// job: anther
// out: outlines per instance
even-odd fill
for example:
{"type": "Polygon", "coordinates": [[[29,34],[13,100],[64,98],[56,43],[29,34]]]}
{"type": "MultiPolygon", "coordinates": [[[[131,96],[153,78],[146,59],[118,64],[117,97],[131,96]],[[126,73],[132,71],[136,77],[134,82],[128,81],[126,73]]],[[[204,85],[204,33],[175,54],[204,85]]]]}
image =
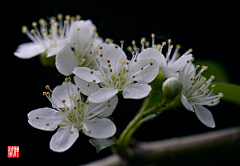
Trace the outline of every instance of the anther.
{"type": "Polygon", "coordinates": [[[91,66],[90,69],[93,69],[93,66],[91,66]]]}
{"type": "Polygon", "coordinates": [[[65,103],[67,101],[63,99],[62,102],[65,103]]]}
{"type": "Polygon", "coordinates": [[[93,71],[90,71],[90,74],[93,74],[93,71]]]}
{"type": "Polygon", "coordinates": [[[35,32],[34,28],[33,30],[32,28],[31,33],[34,34],[35,32]]]}
{"type": "Polygon", "coordinates": [[[89,129],[88,133],[92,132],[90,131],[89,129]]]}
{"type": "Polygon", "coordinates": [[[191,60],[194,61],[195,59],[193,56],[191,60]]]}
{"type": "Polygon", "coordinates": [[[121,39],[120,44],[124,44],[124,41],[122,40],[121,39]]]}
{"type": "Polygon", "coordinates": [[[132,54],[133,55],[137,54],[133,51],[132,54]]]}
{"type": "Polygon", "coordinates": [[[146,41],[145,44],[146,47],[149,47],[150,46],[150,42],[148,41],[146,41]]]}
{"type": "Polygon", "coordinates": [[[77,30],[80,30],[80,28],[77,28],[77,30]]]}
{"type": "Polygon", "coordinates": [[[77,91],[81,90],[79,89],[81,88],[77,87],[77,91]]]}
{"type": "Polygon", "coordinates": [[[66,110],[69,110],[69,107],[66,107],[66,110]]]}
{"type": "Polygon", "coordinates": [[[151,37],[154,38],[155,36],[154,32],[153,34],[152,32],[151,37]]]}
{"type": "Polygon", "coordinates": [[[62,19],[63,17],[63,16],[60,12],[57,16],[58,19],[62,19]]]}
{"type": "Polygon", "coordinates": [[[62,108],[61,111],[64,112],[65,112],[65,109],[62,108]]]}
{"type": "Polygon", "coordinates": [[[222,94],[224,93],[219,92],[218,94],[221,99],[224,95],[222,94]]]}
{"type": "Polygon", "coordinates": [[[70,16],[68,15],[66,15],[65,18],[66,20],[70,20],[70,16]]]}
{"type": "Polygon", "coordinates": [[[43,92],[43,96],[46,96],[46,92],[43,92]]]}
{"type": "Polygon", "coordinates": [[[118,77],[116,80],[117,81],[119,81],[118,77]]]}
{"type": "Polygon", "coordinates": [[[47,89],[50,89],[50,86],[48,85],[47,84],[45,88],[47,89]]]}
{"type": "Polygon", "coordinates": [[[163,42],[162,45],[166,45],[166,42],[163,42]]]}
{"type": "Polygon", "coordinates": [[[72,42],[75,46],[76,42],[75,41],[72,42]]]}
{"type": "Polygon", "coordinates": [[[89,51],[89,54],[92,54],[92,51],[89,51]]]}
{"type": "Polygon", "coordinates": [[[108,104],[108,107],[110,107],[110,104],[108,104]]]}
{"type": "Polygon", "coordinates": [[[77,109],[75,105],[74,108],[75,109],[77,109]]]}
{"type": "Polygon", "coordinates": [[[83,106],[84,106],[84,103],[82,101],[80,105],[83,106]]]}
{"type": "Polygon", "coordinates": [[[89,82],[88,84],[86,84],[87,87],[91,87],[90,86],[89,82]]]}
{"type": "Polygon", "coordinates": [[[65,82],[69,82],[69,79],[67,78],[65,78],[65,82]]]}
{"type": "Polygon", "coordinates": [[[88,44],[88,46],[92,46],[94,44],[92,42],[88,44]]]}
{"type": "Polygon", "coordinates": [[[213,99],[212,101],[211,99],[211,103],[214,103],[213,99]]]}
{"type": "Polygon", "coordinates": [[[64,20],[64,24],[67,24],[67,20],[64,20]]]}
{"type": "Polygon", "coordinates": [[[133,49],[132,48],[131,46],[128,46],[127,49],[129,52],[133,49]]]}
{"type": "Polygon", "coordinates": [[[135,78],[135,75],[133,75],[132,78],[135,78]]]}
{"type": "Polygon", "coordinates": [[[183,72],[183,69],[181,69],[180,72],[183,72]]]}
{"type": "Polygon", "coordinates": [[[126,68],[126,72],[129,72],[128,68],[127,70],[126,68]]]}
{"type": "Polygon", "coordinates": [[[143,67],[141,67],[141,70],[143,70],[143,67]]]}
{"type": "Polygon", "coordinates": [[[153,62],[150,62],[151,67],[153,64],[153,62]]]}
{"type": "Polygon", "coordinates": [[[135,50],[138,52],[140,52],[140,49],[138,48],[135,50]]]}
{"type": "Polygon", "coordinates": [[[202,91],[199,89],[198,92],[199,93],[202,91]]]}
{"type": "Polygon", "coordinates": [[[111,72],[114,70],[110,69],[110,73],[111,72]]]}
{"type": "Polygon", "coordinates": [[[118,73],[118,77],[119,76],[122,74],[118,73]]]}
{"type": "Polygon", "coordinates": [[[27,31],[27,26],[22,26],[22,32],[24,35],[27,31]]]}
{"type": "Polygon", "coordinates": [[[73,131],[70,131],[70,133],[73,133],[73,131]]]}
{"type": "Polygon", "coordinates": [[[107,60],[107,63],[110,63],[110,60],[107,60]]]}
{"type": "Polygon", "coordinates": [[[213,85],[210,87],[215,88],[216,88],[216,85],[213,85]]]}
{"type": "Polygon", "coordinates": [[[81,16],[80,15],[76,15],[76,20],[80,20],[81,18],[81,16]]]}
{"type": "Polygon", "coordinates": [[[118,48],[118,46],[116,45],[113,47],[118,48]]]}
{"type": "Polygon", "coordinates": [[[168,43],[171,43],[171,39],[168,39],[168,43]]]}
{"type": "Polygon", "coordinates": [[[189,63],[191,61],[188,60],[185,62],[189,63]]]}
{"type": "Polygon", "coordinates": [[[108,64],[108,67],[111,67],[111,64],[108,64]]]}
{"type": "Polygon", "coordinates": [[[46,96],[50,96],[50,93],[48,92],[47,91],[46,96]]]}
{"type": "Polygon", "coordinates": [[[201,65],[197,65],[196,68],[199,68],[200,66],[201,65]]]}
{"type": "Polygon", "coordinates": [[[46,123],[47,126],[49,126],[49,123],[46,123]]]}
{"type": "Polygon", "coordinates": [[[99,49],[102,49],[102,46],[100,46],[99,49]]]}
{"type": "Polygon", "coordinates": [[[193,80],[192,76],[190,79],[191,80],[193,80]]]}
{"type": "Polygon", "coordinates": [[[211,80],[215,80],[215,76],[213,75],[210,76],[211,80]]]}
{"type": "Polygon", "coordinates": [[[135,45],[135,40],[132,40],[132,45],[135,45]]]}
{"type": "Polygon", "coordinates": [[[107,102],[110,102],[110,99],[108,99],[107,102]]]}
{"type": "Polygon", "coordinates": [[[92,80],[92,82],[96,82],[96,80],[92,80]]]}
{"type": "Polygon", "coordinates": [[[180,49],[181,47],[182,46],[178,44],[177,43],[176,48],[180,49]]]}
{"type": "Polygon", "coordinates": [[[35,23],[34,21],[32,24],[33,27],[36,27],[37,25],[36,21],[35,23]]]}
{"type": "Polygon", "coordinates": [[[92,29],[95,31],[97,31],[97,28],[95,27],[92,29]]]}
{"type": "Polygon", "coordinates": [[[170,48],[173,48],[173,45],[171,45],[170,48]]]}
{"type": "Polygon", "coordinates": [[[98,55],[101,57],[103,57],[103,54],[98,55]]]}
{"type": "Polygon", "coordinates": [[[38,115],[37,117],[36,115],[36,119],[39,119],[38,115]]]}
{"type": "Polygon", "coordinates": [[[189,52],[190,54],[193,50],[194,49],[189,49],[189,52]]]}
{"type": "Polygon", "coordinates": [[[82,62],[85,62],[87,60],[83,59],[82,58],[82,62]]]}
{"type": "Polygon", "coordinates": [[[92,62],[94,62],[94,60],[92,59],[89,60],[92,62]]]}
{"type": "Polygon", "coordinates": [[[193,85],[196,83],[194,82],[190,83],[193,85]]]}
{"type": "Polygon", "coordinates": [[[88,100],[86,103],[87,104],[89,104],[88,100]]]}

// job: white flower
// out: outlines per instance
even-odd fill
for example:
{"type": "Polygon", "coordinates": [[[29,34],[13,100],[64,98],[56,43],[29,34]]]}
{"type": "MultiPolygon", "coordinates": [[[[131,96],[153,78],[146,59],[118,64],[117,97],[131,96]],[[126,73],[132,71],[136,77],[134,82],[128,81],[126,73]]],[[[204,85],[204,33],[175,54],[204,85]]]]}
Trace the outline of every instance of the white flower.
{"type": "MultiPolygon", "coordinates": [[[[138,60],[146,58],[145,55],[146,54],[148,58],[152,58],[155,59],[158,65],[158,66],[162,68],[162,71],[166,78],[174,77],[178,77],[178,73],[177,72],[185,66],[186,62],[192,60],[192,54],[190,54],[192,51],[192,49],[190,49],[183,54],[183,55],[179,57],[179,53],[178,52],[180,48],[180,45],[177,45],[171,59],[170,57],[173,47],[173,45],[171,45],[171,39],[168,40],[168,49],[166,55],[166,59],[162,53],[162,51],[165,44],[166,46],[166,42],[163,42],[162,45],[158,44],[159,45],[154,45],[155,41],[154,40],[155,35],[153,33],[152,35],[152,49],[145,49],[144,47],[145,39],[144,37],[141,41],[142,47],[142,52],[147,52],[144,54],[139,54],[138,59],[138,60]]],[[[136,49],[135,42],[133,42],[133,48],[136,49]]]]}
{"type": "MultiPolygon", "coordinates": [[[[53,151],[60,152],[67,151],[65,150],[69,149],[79,136],[79,131],[82,130],[87,136],[99,139],[103,139],[111,137],[115,134],[116,130],[114,123],[105,117],[110,116],[115,108],[119,99],[115,96],[109,100],[103,103],[98,104],[89,102],[88,99],[85,103],[81,102],[80,88],[73,84],[69,82],[64,82],[62,85],[58,86],[52,91],[52,97],[49,92],[44,92],[44,93],[50,101],[55,109],[47,108],[42,108],[31,111],[28,115],[29,121],[28,119],[29,124],[38,129],[49,131],[55,130],[58,126],[60,127],[57,131],[52,137],[50,143],[50,147],[53,151]]],[[[75,79],[77,85],[81,83],[80,87],[85,88],[84,94],[89,94],[89,91],[85,89],[91,89],[88,84],[87,87],[84,80],[75,79]]],[[[96,89],[96,87],[92,89],[96,89]]],[[[46,88],[49,89],[49,87],[46,88]]]]}
{"type": "MultiPolygon", "coordinates": [[[[182,84],[181,101],[184,107],[189,110],[195,112],[199,120],[204,124],[209,127],[213,128],[215,127],[215,123],[211,112],[206,108],[202,105],[213,106],[219,103],[219,99],[224,96],[221,92],[217,95],[213,95],[212,93],[215,86],[216,85],[212,85],[212,87],[211,91],[207,89],[210,84],[214,78],[214,76],[212,76],[207,81],[206,78],[201,75],[202,72],[207,69],[207,66],[203,66],[201,70],[196,74],[196,70],[194,65],[190,62],[186,64],[184,68],[180,70],[179,77],[180,80],[182,84]]],[[[197,69],[200,66],[196,66],[197,69]]]]}
{"type": "Polygon", "coordinates": [[[147,84],[154,80],[158,73],[159,69],[154,59],[142,59],[140,60],[136,59],[138,52],[134,54],[132,60],[128,61],[125,54],[123,50],[116,45],[112,44],[104,44],[100,47],[99,56],[99,63],[94,59],[98,67],[98,71],[85,67],[78,67],[74,69],[73,73],[78,77],[86,81],[98,84],[99,82],[102,88],[93,93],[89,97],[89,101],[97,103],[103,102],[107,100],[115,95],[119,92],[122,92],[124,98],[140,99],[147,96],[151,90],[151,86],[147,84]]]}
{"type": "Polygon", "coordinates": [[[96,66],[94,61],[89,53],[90,49],[91,49],[94,56],[98,53],[99,47],[103,42],[102,38],[96,37],[97,38],[94,37],[95,31],[95,27],[90,20],[85,21],[79,20],[81,21],[75,21],[71,26],[68,38],[61,42],[58,46],[53,48],[49,51],[49,55],[56,54],[57,52],[56,61],[56,66],[59,72],[64,75],[66,76],[70,75],[75,67],[85,66],[88,67],[92,66],[96,66]]]}

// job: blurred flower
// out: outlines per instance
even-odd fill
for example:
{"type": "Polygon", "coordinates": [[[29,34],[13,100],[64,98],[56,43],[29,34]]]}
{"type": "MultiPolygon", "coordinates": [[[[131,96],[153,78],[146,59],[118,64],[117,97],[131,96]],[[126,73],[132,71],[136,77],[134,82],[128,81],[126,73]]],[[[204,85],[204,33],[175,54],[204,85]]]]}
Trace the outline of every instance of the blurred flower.
{"type": "Polygon", "coordinates": [[[96,83],[96,84],[101,83],[99,84],[103,87],[93,93],[89,97],[89,101],[93,102],[98,103],[106,101],[110,98],[117,94],[118,92],[122,92],[124,98],[140,99],[145,97],[151,92],[151,86],[147,84],[154,80],[158,73],[159,69],[154,59],[145,59],[137,60],[138,51],[133,54],[131,61],[128,61],[126,55],[123,50],[116,45],[112,44],[104,44],[100,49],[98,56],[99,56],[99,65],[96,61],[94,57],[93,57],[98,67],[98,71],[86,67],[78,67],[74,69],[73,73],[78,77],[86,81],[96,83]]]}
{"type": "MultiPolygon", "coordinates": [[[[49,92],[43,94],[49,99],[55,109],[47,108],[42,108],[31,111],[28,115],[29,121],[28,119],[29,124],[38,129],[49,131],[55,130],[58,126],[60,127],[57,131],[52,137],[50,143],[50,148],[54,151],[58,152],[62,152],[68,150],[76,140],[79,135],[79,131],[82,130],[87,136],[99,139],[103,139],[111,137],[115,134],[116,130],[114,123],[107,118],[104,118],[111,115],[117,104],[118,100],[117,96],[115,96],[109,100],[103,103],[95,104],[97,103],[92,103],[87,100],[84,104],[81,100],[80,88],[73,84],[69,82],[68,77],[65,82],[61,85],[56,87],[53,91],[47,86],[45,87],[53,93],[51,97],[49,92]]],[[[77,86],[79,83],[83,83],[85,82],[80,80],[75,79],[77,86]]],[[[85,85],[85,89],[91,87],[85,85]]]]}

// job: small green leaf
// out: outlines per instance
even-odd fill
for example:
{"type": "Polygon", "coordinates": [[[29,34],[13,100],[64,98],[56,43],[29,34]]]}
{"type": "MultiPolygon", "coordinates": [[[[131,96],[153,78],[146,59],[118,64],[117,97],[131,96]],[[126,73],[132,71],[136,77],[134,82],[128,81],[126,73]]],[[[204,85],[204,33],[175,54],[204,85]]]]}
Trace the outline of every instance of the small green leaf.
{"type": "Polygon", "coordinates": [[[204,77],[209,78],[210,78],[211,75],[214,75],[215,77],[215,81],[220,82],[231,82],[231,80],[228,73],[227,72],[221,63],[217,61],[213,60],[203,60],[199,59],[194,62],[195,65],[201,65],[199,66],[203,65],[208,66],[208,70],[205,70],[202,74],[204,77]]]}
{"type": "Polygon", "coordinates": [[[224,96],[223,95],[223,99],[222,97],[221,100],[232,103],[240,105],[240,86],[236,84],[227,83],[217,82],[213,82],[212,85],[216,85],[216,87],[215,87],[213,92],[215,93],[213,94],[219,94],[217,93],[222,92],[224,96]]]}
{"type": "Polygon", "coordinates": [[[89,142],[94,146],[95,146],[97,153],[98,153],[102,150],[115,144],[115,141],[111,139],[89,139],[89,142]]]}

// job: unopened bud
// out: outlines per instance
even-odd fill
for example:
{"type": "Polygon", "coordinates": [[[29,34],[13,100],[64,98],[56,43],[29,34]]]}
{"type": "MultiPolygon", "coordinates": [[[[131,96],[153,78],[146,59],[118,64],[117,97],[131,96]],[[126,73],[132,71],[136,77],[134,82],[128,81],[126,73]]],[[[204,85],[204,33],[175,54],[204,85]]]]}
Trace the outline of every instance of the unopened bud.
{"type": "Polygon", "coordinates": [[[169,78],[165,81],[163,83],[162,89],[164,98],[169,99],[167,100],[174,99],[181,91],[181,83],[178,78],[172,77],[170,78],[169,78]]]}

